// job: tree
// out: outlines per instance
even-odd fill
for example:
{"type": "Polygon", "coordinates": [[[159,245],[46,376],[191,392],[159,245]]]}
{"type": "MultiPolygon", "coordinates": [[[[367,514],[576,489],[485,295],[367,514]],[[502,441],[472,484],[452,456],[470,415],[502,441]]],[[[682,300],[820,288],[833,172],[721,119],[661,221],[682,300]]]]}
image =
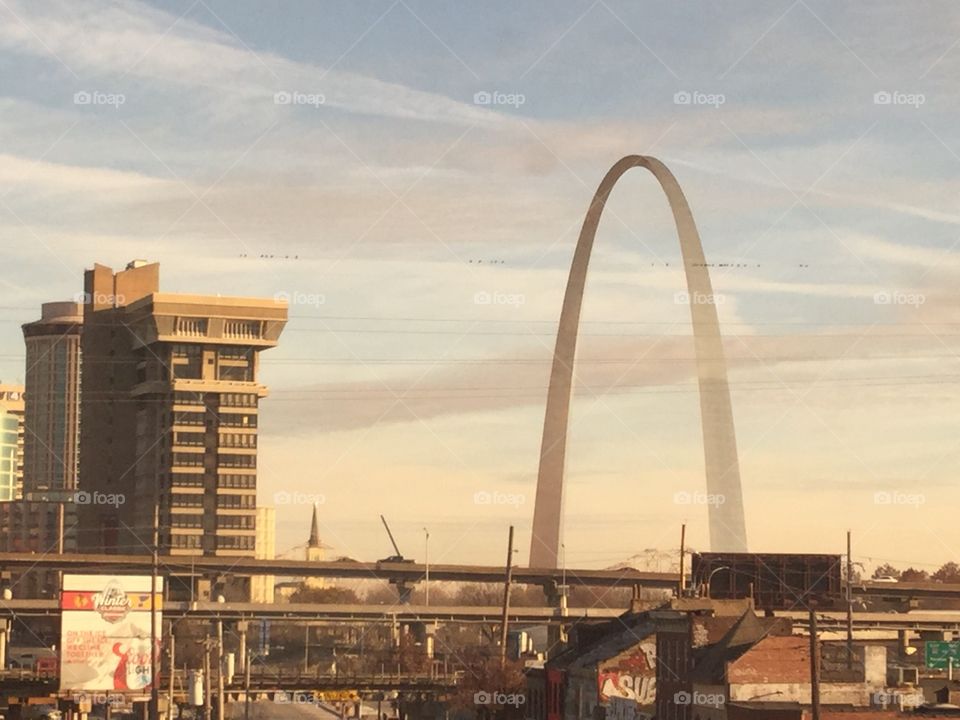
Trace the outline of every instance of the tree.
{"type": "Polygon", "coordinates": [[[910,567],[902,572],[899,579],[902,582],[922,582],[929,579],[929,574],[927,571],[910,567]]]}
{"type": "Polygon", "coordinates": [[[882,577],[891,577],[899,579],[901,575],[901,572],[888,563],[884,563],[876,568],[872,576],[873,580],[882,577]]]}
{"type": "Polygon", "coordinates": [[[313,588],[303,585],[290,595],[290,603],[343,604],[360,604],[360,599],[352,589],[339,587],[313,588]]]}
{"type": "Polygon", "coordinates": [[[466,668],[462,680],[451,699],[451,704],[455,709],[475,712],[478,718],[524,718],[526,698],[525,692],[526,684],[522,662],[508,661],[501,667],[499,657],[493,657],[477,654],[466,659],[466,668]]]}
{"type": "Polygon", "coordinates": [[[952,561],[946,563],[942,566],[932,575],[932,579],[938,582],[947,583],[960,583],[960,565],[952,561]]]}

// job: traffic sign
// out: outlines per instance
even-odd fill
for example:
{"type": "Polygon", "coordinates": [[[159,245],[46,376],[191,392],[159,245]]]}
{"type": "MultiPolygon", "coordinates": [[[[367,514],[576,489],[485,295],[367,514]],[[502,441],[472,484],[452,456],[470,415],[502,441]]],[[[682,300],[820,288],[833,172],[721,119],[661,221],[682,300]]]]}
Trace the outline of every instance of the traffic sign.
{"type": "Polygon", "coordinates": [[[945,641],[929,641],[925,643],[925,663],[928,668],[935,669],[947,669],[950,664],[950,659],[952,659],[952,666],[956,668],[960,669],[960,642],[956,641],[949,642],[945,641]]]}

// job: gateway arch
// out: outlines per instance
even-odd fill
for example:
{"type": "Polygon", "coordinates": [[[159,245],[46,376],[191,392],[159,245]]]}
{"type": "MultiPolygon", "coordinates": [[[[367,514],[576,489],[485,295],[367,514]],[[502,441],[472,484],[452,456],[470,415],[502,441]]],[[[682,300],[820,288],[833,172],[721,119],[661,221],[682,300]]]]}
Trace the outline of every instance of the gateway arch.
{"type": "Polygon", "coordinates": [[[582,301],[589,261],[598,225],[609,194],[622,175],[633,167],[643,167],[654,175],[667,197],[676,225],[686,277],[694,336],[705,463],[706,493],[724,497],[723,504],[709,503],[710,544],[713,551],[746,552],[746,536],[738,458],[726,365],[712,287],[699,235],[686,199],[676,179],[663,163],[649,156],[631,155],[621,159],[605,175],[589,207],[579,236],[568,279],[560,319],[550,379],[542,440],[531,544],[530,567],[557,568],[563,503],[563,485],[567,435],[575,354],[582,301]]]}

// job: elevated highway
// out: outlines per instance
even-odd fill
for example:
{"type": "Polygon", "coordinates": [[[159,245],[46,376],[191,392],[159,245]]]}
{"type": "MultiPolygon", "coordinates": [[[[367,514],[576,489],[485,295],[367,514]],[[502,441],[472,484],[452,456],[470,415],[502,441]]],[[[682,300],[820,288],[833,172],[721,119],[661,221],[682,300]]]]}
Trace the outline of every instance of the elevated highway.
{"type": "MultiPolygon", "coordinates": [[[[373,562],[339,561],[310,562],[302,560],[262,559],[239,557],[183,556],[160,556],[159,563],[161,574],[174,576],[259,575],[336,578],[411,583],[425,579],[427,565],[411,562],[373,562]]],[[[675,589],[679,581],[679,574],[644,572],[629,568],[610,570],[582,569],[518,568],[511,570],[514,584],[589,586],[595,587],[636,586],[654,589],[675,589]]],[[[48,569],[79,573],[122,573],[151,574],[152,558],[148,555],[92,554],[66,554],[0,553],[0,570],[48,569]]],[[[485,566],[429,564],[429,577],[433,581],[478,582],[503,582],[505,574],[504,566],[485,566]]]]}

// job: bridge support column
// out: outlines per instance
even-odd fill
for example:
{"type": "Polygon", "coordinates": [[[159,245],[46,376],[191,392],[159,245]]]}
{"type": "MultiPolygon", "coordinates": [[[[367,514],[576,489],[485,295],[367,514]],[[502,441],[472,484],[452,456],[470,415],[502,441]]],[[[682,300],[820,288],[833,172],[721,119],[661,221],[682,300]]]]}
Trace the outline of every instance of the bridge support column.
{"type": "MultiPolygon", "coordinates": [[[[567,598],[568,586],[552,582],[544,586],[544,592],[547,604],[555,609],[555,615],[562,618],[567,617],[568,613],[567,598]]],[[[567,628],[565,623],[559,622],[548,626],[547,640],[548,644],[546,656],[551,657],[556,655],[563,650],[567,642],[567,628]]]]}
{"type": "Polygon", "coordinates": [[[6,657],[8,632],[8,621],[5,619],[0,619],[0,669],[6,668],[6,657]]]}
{"type": "Polygon", "coordinates": [[[239,634],[239,649],[237,658],[238,666],[238,674],[245,674],[247,659],[247,643],[248,621],[239,621],[237,624],[237,630],[239,634]]]}

